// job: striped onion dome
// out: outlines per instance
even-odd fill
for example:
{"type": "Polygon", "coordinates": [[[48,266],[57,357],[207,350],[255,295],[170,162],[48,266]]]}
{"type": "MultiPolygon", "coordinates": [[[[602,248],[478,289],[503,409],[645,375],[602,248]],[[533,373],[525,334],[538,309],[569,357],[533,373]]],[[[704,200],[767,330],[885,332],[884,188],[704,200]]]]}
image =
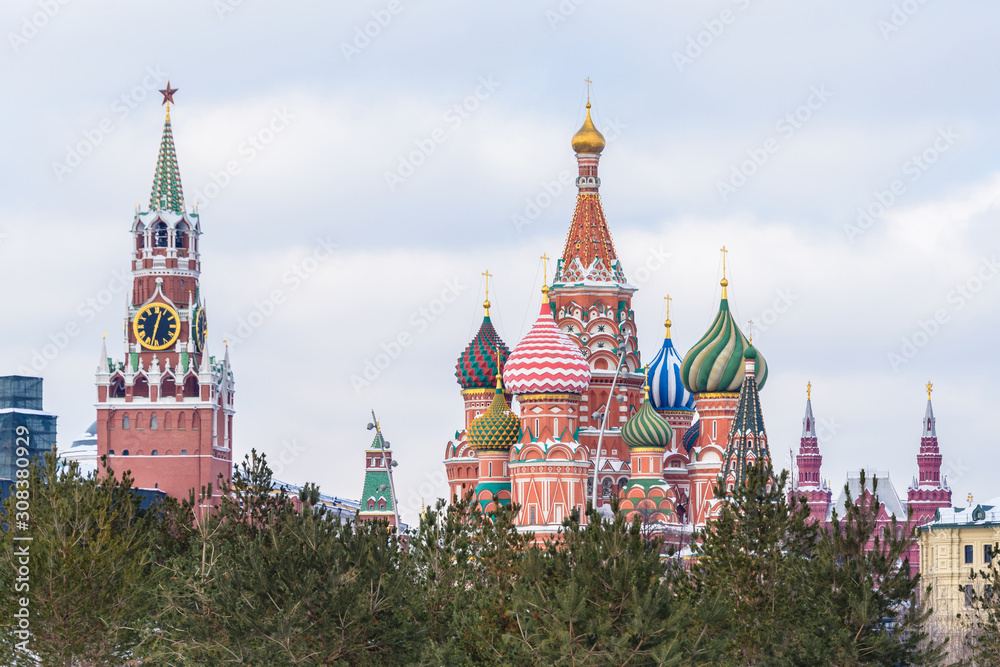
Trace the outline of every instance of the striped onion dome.
{"type": "Polygon", "coordinates": [[[694,410],[694,404],[693,394],[685,387],[681,379],[681,369],[682,361],[672,342],[670,334],[670,319],[665,322],[666,334],[662,347],[650,363],[648,368],[651,399],[654,409],[667,411],[680,410],[694,410]]]}
{"type": "MultiPolygon", "coordinates": [[[[743,352],[751,344],[738,327],[730,311],[724,285],[719,311],[707,333],[688,351],[683,360],[680,371],[683,383],[688,390],[695,393],[716,392],[738,392],[745,374],[743,352]]],[[[755,377],[759,388],[763,387],[768,375],[767,365],[762,355],[757,352],[755,377]]]]}
{"type": "Polygon", "coordinates": [[[478,332],[460,356],[456,366],[456,376],[460,385],[463,389],[485,389],[494,386],[497,378],[498,348],[500,352],[500,366],[511,352],[500,338],[490,319],[487,305],[487,313],[478,332]]]}
{"type": "Polygon", "coordinates": [[[498,382],[495,396],[490,406],[484,414],[474,420],[468,428],[467,441],[471,447],[478,452],[487,451],[507,451],[520,439],[520,421],[509,408],[505,398],[502,387],[498,382]]]}
{"type": "Polygon", "coordinates": [[[560,393],[583,394],[589,388],[591,376],[590,367],[576,343],[557,327],[549,303],[545,297],[538,318],[527,335],[516,346],[503,367],[503,381],[509,391],[516,395],[535,394],[556,394],[560,393]]]}
{"type": "Polygon", "coordinates": [[[647,394],[640,409],[625,423],[621,430],[622,438],[631,449],[655,449],[664,450],[669,445],[673,435],[673,431],[669,423],[656,412],[647,394]]]}

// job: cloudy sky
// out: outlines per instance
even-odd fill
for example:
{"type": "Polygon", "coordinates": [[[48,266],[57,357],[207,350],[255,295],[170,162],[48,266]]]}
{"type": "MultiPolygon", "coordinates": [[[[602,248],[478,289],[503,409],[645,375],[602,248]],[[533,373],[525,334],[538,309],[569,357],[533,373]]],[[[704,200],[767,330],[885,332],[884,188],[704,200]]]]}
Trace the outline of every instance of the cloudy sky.
{"type": "Polygon", "coordinates": [[[0,158],[0,264],[6,315],[0,323],[0,372],[33,372],[46,378],[46,408],[59,415],[60,442],[67,445],[94,420],[94,372],[104,330],[113,356],[120,353],[133,207],[148,200],[163,118],[158,93],[168,79],[179,90],[172,120],[187,202],[200,201],[204,228],[202,289],[208,300],[212,352],[230,339],[237,384],[236,456],[255,447],[271,456],[282,480],[318,482],[325,492],[353,498],[361,492],[369,410],[375,408],[400,462],[396,484],[406,520],[446,490],[441,459],[463,416],[454,362],[481,322],[482,270],[494,273],[494,319],[509,346],[521,339],[538,311],[542,253],[559,255],[573,208],[571,136],[582,122],[589,76],[596,123],[610,139],[600,164],[603,201],[624,267],[640,289],[634,301],[643,356],[650,358],[662,341],[663,295],[671,293],[674,342],[685,351],[705,332],[718,306],[721,245],[730,248],[731,304],[740,320],[760,323],[755,339],[772,371],[762,398],[774,459],[785,466],[800,434],[806,382],[811,380],[826,477],[837,490],[850,469],[888,470],[902,494],[915,474],[927,380],[932,379],[944,464],[956,501],[997,496],[993,334],[1000,325],[996,203],[1000,190],[996,33],[1000,4],[983,0],[955,3],[915,0],[608,2],[584,0],[498,2],[187,0],[122,1],[6,0],[2,10],[3,148],[0,158]]]}

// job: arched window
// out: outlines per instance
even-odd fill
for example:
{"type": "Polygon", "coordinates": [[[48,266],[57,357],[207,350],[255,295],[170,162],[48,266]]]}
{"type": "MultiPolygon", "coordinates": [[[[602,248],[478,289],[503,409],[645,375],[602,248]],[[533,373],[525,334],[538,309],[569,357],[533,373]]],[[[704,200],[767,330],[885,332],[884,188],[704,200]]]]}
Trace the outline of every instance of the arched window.
{"type": "Polygon", "coordinates": [[[637,462],[638,470],[637,469],[638,474],[643,472],[642,467],[643,469],[643,462],[642,458],[639,458],[637,462]]]}
{"type": "Polygon", "coordinates": [[[145,376],[138,376],[135,380],[133,388],[133,397],[149,397],[149,388],[148,381],[145,376]]]}
{"type": "Polygon", "coordinates": [[[186,223],[181,222],[176,226],[175,237],[175,248],[184,249],[187,247],[188,227],[186,223]]]}
{"type": "Polygon", "coordinates": [[[386,508],[386,503],[384,499],[380,499],[379,502],[379,509],[381,510],[385,510],[386,508]]]}
{"type": "Polygon", "coordinates": [[[126,394],[124,379],[120,375],[116,375],[111,381],[109,392],[109,397],[114,398],[124,398],[126,394]]]}
{"type": "Polygon", "coordinates": [[[155,450],[155,449],[151,451],[151,455],[154,456],[158,456],[158,450],[155,450]]]}
{"type": "Polygon", "coordinates": [[[176,393],[176,383],[173,376],[168,375],[161,381],[160,396],[161,398],[166,397],[175,397],[176,393]]]}
{"type": "Polygon", "coordinates": [[[195,412],[192,418],[192,430],[200,430],[201,423],[201,419],[199,413],[195,412]]]}
{"type": "Polygon", "coordinates": [[[129,450],[125,449],[123,449],[121,455],[124,456],[129,456],[129,450]]]}
{"type": "Polygon", "coordinates": [[[178,429],[182,430],[186,429],[186,416],[184,412],[178,413],[178,429]]]}
{"type": "Polygon", "coordinates": [[[529,514],[529,525],[536,525],[536,508],[534,505],[530,507],[529,514]]]}
{"type": "Polygon", "coordinates": [[[602,497],[610,497],[612,490],[612,480],[609,478],[605,478],[602,483],[602,497]]]}
{"type": "Polygon", "coordinates": [[[713,440],[717,438],[717,420],[713,420],[712,423],[712,436],[713,440]]]}
{"type": "Polygon", "coordinates": [[[167,225],[161,221],[152,226],[153,238],[153,246],[156,248],[165,248],[168,244],[168,232],[167,225]]]}
{"type": "Polygon", "coordinates": [[[135,423],[136,429],[142,429],[144,421],[143,420],[143,416],[142,412],[136,412],[135,415],[135,423]]]}
{"type": "Polygon", "coordinates": [[[139,223],[136,228],[135,234],[136,236],[136,250],[140,250],[144,248],[145,244],[145,226],[141,223],[139,223]]]}
{"type": "Polygon", "coordinates": [[[130,419],[128,415],[123,415],[122,420],[122,429],[125,430],[129,430],[130,428],[130,419]]]}
{"type": "Polygon", "coordinates": [[[558,418],[553,418],[553,439],[558,440],[560,439],[559,424],[558,418]]]}
{"type": "Polygon", "coordinates": [[[173,416],[171,412],[167,412],[165,415],[165,429],[170,431],[173,427],[173,416]]]}
{"type": "Polygon", "coordinates": [[[180,451],[180,455],[182,455],[186,456],[188,453],[186,449],[181,449],[180,451]]]}
{"type": "Polygon", "coordinates": [[[369,499],[368,504],[368,509],[370,510],[374,510],[375,508],[375,502],[373,499],[369,499]]]}
{"type": "Polygon", "coordinates": [[[186,398],[198,398],[200,395],[200,390],[197,377],[193,375],[189,375],[184,382],[184,391],[183,396],[186,398]]]}
{"type": "Polygon", "coordinates": [[[158,430],[158,419],[156,414],[153,414],[150,419],[150,427],[149,425],[150,430],[158,430]]]}

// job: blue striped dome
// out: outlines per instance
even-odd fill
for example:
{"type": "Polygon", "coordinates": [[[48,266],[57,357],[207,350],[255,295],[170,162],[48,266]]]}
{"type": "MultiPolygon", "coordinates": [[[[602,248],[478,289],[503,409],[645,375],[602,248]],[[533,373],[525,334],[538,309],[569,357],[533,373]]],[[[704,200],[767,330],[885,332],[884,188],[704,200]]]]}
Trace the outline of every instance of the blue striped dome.
{"type": "Polygon", "coordinates": [[[694,410],[693,394],[686,388],[681,379],[681,370],[682,360],[670,338],[668,325],[665,339],[662,347],[649,365],[648,378],[650,389],[650,396],[653,407],[657,410],[694,410]]]}

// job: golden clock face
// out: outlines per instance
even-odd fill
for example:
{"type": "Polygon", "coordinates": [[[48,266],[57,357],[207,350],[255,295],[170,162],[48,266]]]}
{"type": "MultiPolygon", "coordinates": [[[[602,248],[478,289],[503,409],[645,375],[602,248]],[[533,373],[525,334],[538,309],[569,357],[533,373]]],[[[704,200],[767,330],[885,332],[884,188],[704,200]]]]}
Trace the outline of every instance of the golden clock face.
{"type": "Polygon", "coordinates": [[[195,347],[198,353],[203,353],[207,334],[207,321],[206,312],[203,307],[199,307],[195,313],[193,326],[195,347]]]}
{"type": "Polygon", "coordinates": [[[153,350],[162,350],[170,346],[178,339],[180,331],[178,314],[172,307],[163,303],[150,303],[143,307],[136,316],[133,323],[133,328],[136,338],[145,348],[153,350]]]}

